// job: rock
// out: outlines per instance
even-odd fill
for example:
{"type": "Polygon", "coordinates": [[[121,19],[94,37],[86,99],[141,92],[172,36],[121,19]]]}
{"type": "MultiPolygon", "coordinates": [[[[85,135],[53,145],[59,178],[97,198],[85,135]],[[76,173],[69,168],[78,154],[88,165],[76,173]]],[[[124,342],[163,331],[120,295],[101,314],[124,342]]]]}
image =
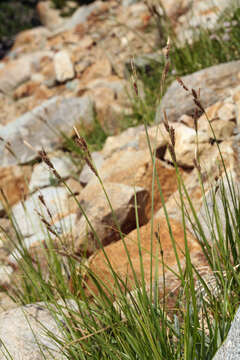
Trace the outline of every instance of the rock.
{"type": "Polygon", "coordinates": [[[53,3],[52,1],[39,1],[37,5],[37,10],[41,23],[51,31],[55,30],[60,27],[64,23],[64,19],[60,16],[60,10],[54,8],[53,3]]]}
{"type": "Polygon", "coordinates": [[[22,167],[15,165],[16,166],[2,167],[0,171],[0,186],[5,196],[0,195],[0,209],[7,208],[24,199],[28,192],[28,185],[31,174],[31,168],[27,166],[22,167]],[[6,205],[5,197],[7,201],[6,205]]]}
{"type": "MultiPolygon", "coordinates": [[[[210,67],[183,77],[182,79],[191,92],[192,87],[196,90],[201,89],[201,95],[200,99],[203,106],[205,108],[231,95],[232,88],[236,87],[238,84],[238,78],[240,71],[240,61],[234,61],[210,67]]],[[[187,93],[178,83],[177,81],[174,81],[168,89],[161,102],[160,108],[158,107],[155,119],[157,123],[162,121],[162,110],[166,110],[169,122],[176,122],[183,114],[192,115],[195,107],[191,93],[187,93]]]]}
{"type": "Polygon", "coordinates": [[[220,347],[217,352],[213,358],[213,360],[238,360],[240,355],[240,350],[239,352],[240,346],[240,310],[239,307],[236,313],[230,329],[228,333],[227,337],[224,342],[220,347]]]}
{"type": "Polygon", "coordinates": [[[221,107],[218,111],[218,115],[219,119],[225,121],[229,121],[234,120],[236,116],[235,111],[235,105],[232,103],[226,103],[221,106],[221,107]]]}
{"type": "MultiPolygon", "coordinates": [[[[87,164],[85,164],[81,172],[79,179],[80,183],[84,186],[88,185],[87,184],[95,174],[92,171],[87,164]]],[[[92,152],[91,155],[94,165],[97,170],[102,166],[104,160],[102,154],[99,152],[92,152]]]]}
{"type": "MultiPolygon", "coordinates": [[[[198,214],[198,220],[206,237],[210,243],[215,243],[215,241],[219,241],[219,237],[216,222],[216,217],[213,212],[217,210],[217,220],[221,227],[222,234],[226,234],[226,211],[225,209],[226,203],[224,203],[221,184],[223,184],[225,193],[225,197],[227,202],[228,210],[229,217],[233,216],[234,222],[237,223],[238,221],[238,215],[236,215],[235,206],[236,206],[234,202],[238,200],[232,198],[232,191],[235,196],[239,193],[240,187],[240,183],[236,178],[236,174],[228,172],[228,177],[230,184],[230,189],[229,187],[226,174],[223,174],[221,181],[216,181],[212,186],[205,194],[205,200],[202,205],[198,214]],[[206,205],[207,207],[208,210],[206,210],[206,205]]],[[[230,218],[229,220],[233,230],[233,220],[230,218]]]]}
{"type": "MultiPolygon", "coordinates": [[[[161,252],[155,233],[159,235],[163,252],[163,257],[165,264],[166,293],[169,293],[177,285],[178,281],[177,277],[172,274],[167,268],[168,267],[178,273],[178,269],[176,264],[176,260],[166,220],[164,218],[154,221],[153,229],[152,248],[152,270],[150,266],[151,262],[151,222],[139,228],[140,238],[139,240],[137,228],[125,237],[125,243],[135,271],[137,279],[141,283],[141,265],[139,254],[139,241],[141,245],[142,259],[144,271],[144,278],[147,287],[149,290],[151,270],[154,278],[155,274],[155,267],[158,266],[158,280],[159,292],[162,297],[163,293],[162,264],[161,252]],[[159,259],[157,264],[156,256],[159,259]]],[[[123,282],[127,284],[128,290],[132,290],[136,286],[133,274],[123,242],[122,240],[104,247],[104,251],[110,262],[113,269],[123,282]]],[[[89,259],[89,268],[100,280],[104,282],[107,287],[110,291],[117,291],[113,276],[102,250],[100,250],[89,259]]],[[[172,233],[175,240],[179,259],[184,269],[185,255],[179,250],[182,249],[184,253],[184,233],[181,223],[171,220],[172,233]]],[[[199,265],[199,259],[203,264],[203,256],[200,246],[190,233],[187,232],[188,244],[192,260],[194,264],[199,265]]],[[[87,281],[87,286],[97,294],[97,289],[90,277],[87,281]]]]}
{"type": "Polygon", "coordinates": [[[81,80],[86,84],[92,80],[94,80],[98,78],[106,78],[110,76],[112,72],[112,67],[110,61],[106,58],[101,58],[103,59],[97,61],[86,69],[81,77],[81,80]]]}
{"type": "Polygon", "coordinates": [[[50,360],[52,358],[61,360],[66,359],[60,352],[59,348],[56,342],[47,335],[46,330],[52,333],[57,337],[61,337],[61,330],[59,329],[59,325],[53,314],[44,303],[38,303],[34,304],[30,304],[7,311],[0,314],[0,333],[1,343],[5,345],[1,347],[0,360],[7,358],[10,354],[13,360],[21,358],[25,360],[39,360],[43,358],[50,360]]]}
{"type": "MultiPolygon", "coordinates": [[[[216,120],[211,123],[215,136],[218,139],[216,140],[220,140],[220,141],[229,139],[234,133],[234,129],[236,128],[236,124],[234,121],[216,120]]],[[[212,130],[208,124],[207,134],[208,133],[209,138],[214,138],[213,135],[212,130]]]]}
{"type": "MultiPolygon", "coordinates": [[[[98,236],[99,240],[103,246],[120,239],[119,231],[110,207],[103,191],[99,184],[89,184],[82,190],[79,200],[83,207],[93,228],[98,236]]],[[[133,187],[121,184],[106,182],[105,187],[119,226],[124,234],[129,233],[132,229],[136,227],[136,223],[134,203],[134,194],[136,194],[139,220],[140,224],[144,224],[146,221],[145,210],[147,199],[149,195],[145,189],[138,187],[133,188],[133,187]]],[[[74,227],[74,246],[77,252],[85,253],[87,255],[92,254],[95,250],[101,246],[98,241],[84,216],[83,216],[79,210],[78,217],[79,217],[74,227]]]]}
{"type": "Polygon", "coordinates": [[[0,265],[0,286],[7,287],[11,282],[11,275],[13,272],[13,268],[10,266],[4,265],[0,265]]]}
{"type": "MultiPolygon", "coordinates": [[[[178,165],[183,167],[190,168],[194,166],[194,160],[196,156],[196,143],[197,139],[195,130],[184,125],[185,124],[178,123],[172,125],[175,130],[175,149],[176,157],[178,165]]],[[[198,144],[199,155],[208,148],[210,149],[211,145],[209,143],[209,136],[204,132],[198,130],[198,140],[199,146],[198,144]]],[[[173,162],[171,155],[169,151],[167,151],[163,159],[173,162]]]]}
{"type": "Polygon", "coordinates": [[[105,4],[101,1],[95,1],[94,3],[87,5],[83,5],[78,8],[69,20],[67,20],[65,24],[58,29],[57,32],[62,32],[68,30],[70,30],[75,27],[85,23],[90,16],[94,13],[95,14],[101,11],[101,7],[102,8],[106,7],[104,6],[105,4]]]}
{"type": "Polygon", "coordinates": [[[14,92],[13,96],[15,100],[22,99],[20,98],[32,96],[39,87],[39,82],[29,81],[19,86],[14,92]]]}
{"type": "Polygon", "coordinates": [[[138,29],[144,29],[149,23],[151,17],[150,13],[146,4],[140,1],[127,7],[120,12],[119,13],[117,19],[118,22],[124,24],[124,23],[128,23],[128,27],[135,30],[138,29]]]}
{"type": "Polygon", "coordinates": [[[4,292],[0,292],[0,313],[4,312],[16,307],[16,303],[4,292]]]}
{"type": "MultiPolygon", "coordinates": [[[[204,186],[205,194],[216,182],[215,178],[219,178],[224,172],[224,170],[218,148],[215,143],[211,148],[202,153],[200,159],[202,179],[204,186]]],[[[240,162],[239,157],[239,141],[236,137],[231,140],[222,142],[219,145],[221,152],[227,171],[238,176],[240,175],[240,170],[239,166],[240,162]]],[[[187,191],[196,212],[199,213],[203,200],[202,195],[202,189],[199,180],[199,175],[197,169],[194,169],[189,175],[185,175],[184,182],[187,191]]],[[[179,193],[177,190],[168,200],[166,204],[166,207],[169,217],[182,222],[181,203],[179,193]]],[[[184,194],[183,199],[187,210],[191,218],[193,218],[190,206],[185,195],[184,194]]],[[[156,218],[164,216],[164,212],[162,208],[155,214],[156,218]]],[[[192,231],[192,227],[189,223],[188,226],[189,230],[192,231]]]]}
{"type": "MultiPolygon", "coordinates": [[[[56,183],[57,185],[58,181],[52,173],[47,165],[43,161],[42,163],[35,165],[33,171],[29,185],[30,193],[37,189],[52,185],[52,184],[56,183]]],[[[63,180],[72,175],[76,172],[76,168],[70,159],[70,158],[65,155],[60,153],[55,156],[49,156],[51,162],[58,173],[63,180]]]]}
{"type": "Polygon", "coordinates": [[[147,140],[147,137],[145,129],[144,129],[140,132],[138,136],[139,148],[143,150],[149,149],[148,148],[148,140],[149,139],[152,151],[156,150],[157,151],[156,156],[161,159],[164,159],[164,157],[169,140],[169,136],[163,124],[159,124],[159,125],[148,127],[147,131],[148,133],[148,138],[147,140]]]}
{"type": "Polygon", "coordinates": [[[30,63],[24,60],[25,59],[20,59],[11,62],[4,67],[4,68],[0,70],[0,90],[4,93],[8,93],[15,89],[18,86],[24,82],[28,81],[30,79],[31,73],[31,68],[30,63]]]}
{"type": "Polygon", "coordinates": [[[68,52],[64,50],[62,50],[55,54],[54,59],[54,65],[56,76],[57,81],[60,82],[64,82],[73,78],[74,76],[74,69],[68,52]]]}
{"type": "Polygon", "coordinates": [[[0,143],[1,164],[5,166],[21,163],[25,163],[30,161],[37,157],[35,152],[27,147],[23,142],[24,140],[33,146],[36,151],[41,150],[43,146],[46,152],[52,151],[60,147],[61,142],[63,139],[61,133],[65,133],[65,135],[70,136],[73,134],[73,126],[80,124],[85,127],[90,128],[93,123],[93,103],[89,97],[75,98],[54,97],[41,105],[0,129],[0,136],[5,140],[0,143]],[[6,149],[6,142],[10,143],[11,150],[15,157],[6,149]]]}
{"type": "MultiPolygon", "coordinates": [[[[153,167],[151,157],[148,150],[144,150],[136,151],[130,148],[113,153],[111,157],[107,158],[98,172],[102,180],[111,182],[124,184],[130,186],[136,186],[143,187],[150,194],[150,198],[148,198],[146,206],[146,214],[148,219],[151,215],[151,203],[153,167]]],[[[156,172],[158,175],[162,191],[165,202],[171,194],[177,189],[177,182],[175,169],[158,159],[156,159],[156,172]]],[[[160,207],[162,203],[160,194],[158,188],[157,182],[155,179],[154,186],[154,211],[160,207]]],[[[96,181],[94,178],[91,182],[96,181]]]]}
{"type": "Polygon", "coordinates": [[[49,187],[38,191],[32,195],[24,202],[24,207],[22,203],[18,203],[12,207],[12,213],[15,219],[15,221],[23,237],[28,237],[35,234],[42,232],[46,227],[42,222],[39,215],[37,214],[36,210],[51,224],[56,222],[68,215],[71,212],[69,208],[69,194],[66,188],[60,187],[49,187]],[[51,214],[52,220],[50,217],[46,209],[40,201],[38,196],[42,196],[51,214]]]}
{"type": "Polygon", "coordinates": [[[12,49],[13,51],[20,48],[22,52],[31,52],[39,50],[41,50],[45,47],[47,38],[51,34],[49,30],[44,27],[39,26],[32,29],[26,30],[19,33],[15,38],[14,45],[12,49]]]}
{"type": "MultiPolygon", "coordinates": [[[[51,229],[55,232],[48,232],[46,228],[42,227],[42,228],[39,232],[37,228],[35,234],[25,237],[22,241],[22,246],[26,249],[33,260],[34,265],[39,263],[43,274],[49,274],[49,266],[46,255],[46,246],[50,244],[50,247],[55,246],[58,248],[67,243],[72,246],[73,237],[72,233],[74,225],[76,221],[76,213],[70,213],[70,214],[62,218],[58,221],[55,221],[53,225],[51,222],[51,229]]],[[[7,258],[7,263],[14,267],[18,266],[20,261],[22,257],[22,252],[21,248],[16,247],[12,251],[7,258]]],[[[72,211],[72,207],[69,206],[69,211],[72,211]]],[[[76,209],[73,211],[76,212],[76,209]]],[[[49,221],[49,218],[46,220],[49,221]]],[[[36,219],[32,219],[35,221],[36,219]]]]}
{"type": "Polygon", "coordinates": [[[139,125],[141,126],[129,128],[118,135],[114,136],[108,136],[104,145],[102,152],[104,156],[104,157],[108,157],[112,155],[113,153],[126,149],[132,149],[139,150],[139,144],[138,137],[139,133],[145,132],[144,131],[144,125],[139,125]]]}
{"type": "Polygon", "coordinates": [[[38,68],[41,61],[45,56],[51,58],[53,54],[51,51],[38,51],[22,56],[18,60],[9,61],[0,71],[0,92],[7,94],[11,93],[15,89],[21,84],[30,80],[32,73],[34,69],[38,68]]]}

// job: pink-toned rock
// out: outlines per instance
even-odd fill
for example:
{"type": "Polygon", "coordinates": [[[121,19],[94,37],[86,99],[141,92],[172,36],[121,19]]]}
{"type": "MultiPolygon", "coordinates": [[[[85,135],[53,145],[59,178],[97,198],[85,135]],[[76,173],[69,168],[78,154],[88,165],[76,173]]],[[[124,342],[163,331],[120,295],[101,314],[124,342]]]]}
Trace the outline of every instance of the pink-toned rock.
{"type": "MultiPolygon", "coordinates": [[[[135,228],[129,235],[125,237],[125,241],[129,256],[138,281],[141,281],[141,262],[139,254],[139,242],[140,242],[145,283],[149,288],[151,273],[154,280],[156,265],[158,269],[158,282],[160,296],[163,296],[162,261],[160,248],[155,233],[157,233],[162,247],[163,258],[165,265],[166,294],[173,290],[178,282],[177,276],[172,274],[168,267],[178,273],[177,263],[167,223],[164,218],[154,221],[153,232],[153,237],[151,242],[151,222],[143,226],[139,229],[140,239],[138,237],[138,232],[135,228]],[[152,257],[151,254],[151,245],[152,247],[152,257]]],[[[105,253],[109,260],[113,269],[123,282],[125,284],[127,284],[128,290],[132,290],[136,286],[133,272],[122,240],[117,242],[109,245],[104,248],[105,253]]],[[[89,265],[90,269],[107,287],[110,291],[116,294],[116,289],[113,276],[102,250],[100,250],[90,258],[89,265]]],[[[184,233],[181,223],[171,220],[172,235],[175,240],[178,254],[182,269],[184,269],[185,259],[184,251],[185,247],[184,242],[184,233]]],[[[188,245],[193,264],[197,266],[204,264],[204,257],[200,246],[190,233],[187,232],[188,245]]],[[[86,282],[88,290],[90,288],[94,293],[98,293],[97,287],[89,277],[86,282]]]]}
{"type": "MultiPolygon", "coordinates": [[[[146,212],[148,219],[151,215],[151,204],[152,184],[153,164],[148,149],[137,151],[131,148],[126,148],[112,154],[113,155],[106,159],[99,171],[101,178],[105,181],[124,184],[131,186],[139,186],[147,190],[150,195],[146,205],[146,212]]],[[[177,181],[175,171],[175,169],[158,159],[156,159],[156,172],[158,176],[164,198],[166,202],[168,198],[177,188],[177,181]]],[[[158,209],[158,207],[162,205],[161,198],[158,188],[157,182],[155,179],[154,188],[154,210],[158,209]]]]}
{"type": "Polygon", "coordinates": [[[7,167],[2,167],[0,173],[0,187],[2,190],[7,201],[6,205],[4,197],[0,194],[0,207],[2,210],[2,205],[5,206],[9,205],[11,206],[18,202],[18,201],[23,200],[28,193],[28,183],[30,179],[31,173],[31,167],[27,166],[19,167],[21,166],[11,166],[7,167]]]}
{"type": "Polygon", "coordinates": [[[17,50],[15,49],[21,48],[21,51],[25,53],[28,52],[32,52],[38,50],[42,50],[46,44],[46,40],[49,35],[50,35],[50,31],[44,27],[37,27],[32,29],[23,31],[18,34],[17,34],[12,50],[17,50]]]}
{"type": "Polygon", "coordinates": [[[40,85],[38,82],[30,81],[21,85],[15,90],[13,95],[15,100],[22,99],[20,98],[32,96],[36,90],[39,86],[40,85]]]}
{"type": "Polygon", "coordinates": [[[112,68],[111,64],[107,58],[102,58],[104,59],[98,60],[92,65],[85,70],[81,78],[81,79],[84,83],[88,83],[90,81],[98,78],[102,78],[110,76],[112,72],[112,68]]]}

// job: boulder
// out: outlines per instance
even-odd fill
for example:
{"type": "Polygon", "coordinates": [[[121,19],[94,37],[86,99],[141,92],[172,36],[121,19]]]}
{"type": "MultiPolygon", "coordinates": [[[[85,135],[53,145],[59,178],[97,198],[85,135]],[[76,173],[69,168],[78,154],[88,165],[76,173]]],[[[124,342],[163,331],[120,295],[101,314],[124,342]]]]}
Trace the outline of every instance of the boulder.
{"type": "MultiPolygon", "coordinates": [[[[129,256],[138,281],[141,283],[141,262],[139,254],[139,242],[141,247],[142,260],[144,271],[144,277],[147,288],[149,288],[151,277],[151,271],[154,281],[156,266],[158,270],[159,292],[163,296],[162,261],[159,243],[155,234],[157,233],[161,243],[165,268],[166,294],[173,290],[178,282],[177,278],[167,267],[174,270],[178,273],[177,263],[173,248],[172,241],[169,234],[169,229],[165,219],[162,218],[153,222],[153,236],[151,242],[151,222],[139,228],[139,240],[137,228],[125,237],[125,242],[128,252],[128,256],[123,241],[119,240],[118,242],[108,245],[103,249],[110,262],[113,269],[123,282],[127,284],[128,290],[132,290],[136,286],[133,272],[128,257],[129,256]],[[151,245],[152,247],[152,256],[151,253],[151,245]],[[151,267],[151,259],[152,261],[152,270],[151,267]]],[[[114,279],[103,251],[100,250],[89,259],[89,268],[100,280],[104,282],[107,287],[110,291],[116,291],[116,286],[114,283],[114,279]]],[[[175,241],[180,262],[183,270],[185,261],[184,248],[184,231],[182,226],[178,221],[171,220],[171,225],[173,237],[175,241]]],[[[203,264],[203,255],[200,246],[190,233],[187,233],[188,245],[193,263],[197,265],[203,264]]],[[[99,292],[90,277],[86,282],[88,291],[99,292]]]]}
{"type": "Polygon", "coordinates": [[[135,205],[135,194],[138,207],[138,213],[140,225],[146,223],[145,208],[149,194],[144,188],[138,187],[133,187],[122,184],[105,182],[105,188],[115,216],[113,214],[104,192],[100,184],[93,184],[89,183],[82,191],[79,198],[80,203],[84,209],[90,223],[98,237],[97,239],[92,229],[89,225],[88,222],[79,209],[78,214],[78,218],[73,228],[74,239],[74,246],[77,252],[84,253],[88,255],[92,254],[96,249],[120,239],[119,227],[124,235],[126,234],[136,227],[135,205]]]}
{"type": "MultiPolygon", "coordinates": [[[[240,61],[232,61],[207,68],[181,78],[190,91],[193,87],[197,91],[201,88],[201,94],[200,98],[202,106],[205,108],[217,102],[222,100],[231,95],[232,89],[238,85],[240,69],[240,61]]],[[[163,115],[162,111],[165,110],[170,122],[177,122],[183,114],[192,115],[194,112],[195,105],[192,99],[192,95],[181,88],[178,82],[174,81],[168,89],[162,100],[160,105],[157,110],[155,121],[161,123],[163,115]]]]}
{"type": "Polygon", "coordinates": [[[227,337],[213,358],[213,360],[238,360],[240,354],[239,350],[240,346],[240,309],[239,307],[236,313],[227,337]]]}
{"type": "Polygon", "coordinates": [[[199,211],[198,212],[198,220],[205,235],[209,242],[214,244],[216,241],[220,241],[218,232],[220,228],[221,234],[226,234],[226,207],[232,229],[234,234],[234,228],[238,223],[238,214],[235,210],[238,202],[238,196],[240,189],[240,184],[236,177],[236,173],[228,172],[227,174],[223,174],[221,181],[216,181],[212,186],[205,194],[205,198],[199,211]],[[223,193],[222,184],[224,187],[224,197],[223,193]],[[217,212],[217,215],[214,213],[217,212]]]}
{"type": "Polygon", "coordinates": [[[90,129],[94,118],[93,109],[93,103],[89,97],[73,98],[55,97],[46,101],[41,105],[0,129],[0,136],[4,141],[0,142],[1,165],[7,166],[15,164],[20,164],[28,162],[37,157],[36,153],[24,144],[24,140],[33,146],[36,151],[41,150],[43,146],[46,152],[59,148],[63,139],[62,133],[70,137],[73,133],[73,126],[81,125],[90,129]],[[6,143],[10,143],[11,153],[6,147],[6,143]]]}
{"type": "MultiPolygon", "coordinates": [[[[143,187],[151,195],[147,202],[146,208],[146,212],[148,219],[151,215],[152,184],[153,168],[152,160],[148,150],[148,149],[137,151],[130,148],[116,152],[110,157],[106,159],[99,171],[100,177],[105,181],[124,184],[130,186],[136,186],[143,187]]],[[[166,202],[168,198],[177,188],[177,181],[175,169],[171,166],[156,158],[155,166],[156,164],[156,172],[158,176],[163,196],[166,202]]],[[[157,181],[155,176],[154,189],[154,204],[153,208],[155,212],[162,204],[160,193],[158,187],[157,181]]],[[[94,179],[90,182],[97,181],[98,180],[94,179]]]]}
{"type": "Polygon", "coordinates": [[[67,358],[60,352],[58,345],[54,340],[50,338],[46,331],[48,331],[54,334],[54,336],[61,337],[61,331],[55,318],[45,303],[37,303],[35,304],[30,304],[6,311],[0,314],[0,336],[2,345],[0,355],[1,360],[6,359],[10,353],[11,359],[16,360],[20,358],[26,360],[39,360],[43,358],[49,360],[53,358],[55,359],[62,360],[67,358]]]}

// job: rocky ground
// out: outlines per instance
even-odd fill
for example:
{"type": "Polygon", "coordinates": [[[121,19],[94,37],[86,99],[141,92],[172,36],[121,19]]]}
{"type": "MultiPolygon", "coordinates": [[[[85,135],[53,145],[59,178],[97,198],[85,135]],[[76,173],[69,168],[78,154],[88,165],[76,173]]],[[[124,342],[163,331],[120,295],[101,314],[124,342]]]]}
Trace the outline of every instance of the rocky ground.
{"type": "MultiPolygon", "coordinates": [[[[131,103],[128,95],[132,90],[126,65],[133,56],[154,53],[162,57],[162,50],[155,51],[161,36],[154,25],[154,17],[144,2],[110,0],[106,2],[97,1],[87,6],[82,6],[69,18],[61,18],[58,11],[51,8],[48,1],[38,3],[37,9],[43,26],[19,33],[10,52],[0,63],[0,186],[2,190],[0,209],[0,226],[11,235],[11,225],[6,216],[6,200],[21,231],[26,247],[35,254],[41,252],[41,245],[48,236],[35,209],[39,209],[58,236],[53,235],[54,241],[59,242],[59,236],[69,240],[75,254],[88,254],[90,268],[106,281],[111,281],[109,272],[93,232],[65,186],[53,176],[39,154],[43,147],[59,175],[73,191],[89,218],[108,254],[114,268],[124,280],[128,275],[128,260],[110,209],[102,189],[96,177],[87,164],[83,167],[78,158],[67,151],[62,132],[70,138],[74,136],[73,127],[90,131],[94,127],[95,115],[109,136],[101,151],[92,153],[92,158],[105,187],[131,256],[136,273],[140,277],[134,202],[136,193],[141,239],[144,250],[143,258],[147,280],[149,276],[149,246],[153,168],[143,125],[119,133],[124,114],[131,113],[131,103]],[[41,198],[45,201],[51,216],[44,206],[41,198]]],[[[216,179],[223,169],[219,167],[219,157],[216,140],[220,145],[227,169],[237,178],[240,172],[239,146],[240,76],[240,61],[216,66],[185,77],[184,81],[188,88],[201,89],[201,101],[207,112],[216,136],[214,141],[210,127],[204,116],[198,118],[198,140],[205,190],[218,186],[216,179]]],[[[157,150],[156,168],[175,237],[180,249],[184,247],[184,233],[182,229],[176,178],[171,156],[167,150],[169,136],[162,122],[164,107],[175,130],[176,140],[175,148],[176,158],[195,208],[204,217],[198,173],[195,167],[196,131],[193,118],[194,104],[191,94],[182,89],[176,80],[169,88],[156,112],[156,124],[148,129],[151,146],[157,150]]],[[[190,7],[190,1],[184,0],[176,7],[175,1],[162,1],[177,31],[189,37],[190,31],[186,24],[196,25],[200,18],[210,27],[216,20],[216,13],[227,5],[226,1],[218,2],[218,6],[211,6],[200,0],[190,7]]],[[[17,268],[16,260],[21,256],[12,246],[3,232],[0,242],[0,284],[6,287],[11,286],[11,280],[17,268]]],[[[172,249],[162,207],[162,202],[155,182],[154,227],[162,239],[167,265],[175,267],[175,256],[172,249]]],[[[197,266],[204,265],[203,254],[189,227],[189,244],[193,263],[197,266]]],[[[19,309],[1,313],[0,334],[11,322],[8,318],[23,323],[19,309]]],[[[32,342],[30,336],[23,348],[24,359],[33,359],[27,344],[32,342]]],[[[3,310],[13,306],[3,296],[0,300],[3,310]]],[[[174,281],[169,273],[167,277],[167,289],[171,291],[174,281]]],[[[21,337],[15,339],[18,348],[22,343],[21,337]]],[[[94,285],[89,280],[89,286],[95,291],[94,285]]],[[[34,311],[35,304],[26,311],[34,311]]],[[[163,271],[159,265],[159,274],[163,271]]]]}

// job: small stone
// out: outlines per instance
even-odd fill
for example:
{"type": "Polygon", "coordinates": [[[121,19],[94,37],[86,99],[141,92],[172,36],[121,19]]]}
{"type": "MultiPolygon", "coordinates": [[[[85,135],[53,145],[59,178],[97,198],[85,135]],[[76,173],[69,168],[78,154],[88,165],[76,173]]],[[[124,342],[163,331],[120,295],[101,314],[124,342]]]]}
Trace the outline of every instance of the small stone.
{"type": "Polygon", "coordinates": [[[54,57],[54,65],[56,76],[57,81],[62,82],[64,82],[73,78],[74,76],[74,70],[73,65],[70,58],[69,54],[67,51],[63,50],[64,51],[59,51],[54,57]]]}

